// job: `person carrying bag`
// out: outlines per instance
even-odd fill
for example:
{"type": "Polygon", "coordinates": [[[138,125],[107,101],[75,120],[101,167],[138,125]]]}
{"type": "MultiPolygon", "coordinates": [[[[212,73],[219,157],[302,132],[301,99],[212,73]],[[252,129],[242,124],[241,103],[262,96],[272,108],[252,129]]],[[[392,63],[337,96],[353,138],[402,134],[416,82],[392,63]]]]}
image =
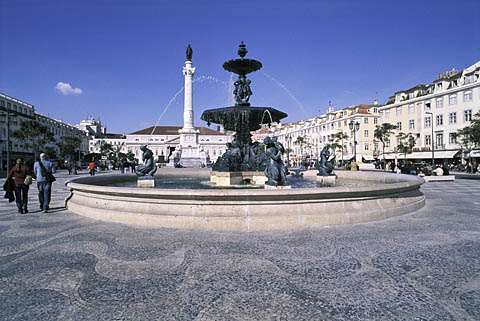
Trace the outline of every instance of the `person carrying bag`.
{"type": "Polygon", "coordinates": [[[56,172],[52,162],[47,159],[47,155],[41,152],[39,161],[35,162],[34,167],[34,173],[37,178],[37,185],[39,193],[38,195],[39,197],[40,208],[44,213],[48,213],[51,197],[51,193],[52,183],[56,180],[52,173],[56,172]]]}
{"type": "Polygon", "coordinates": [[[7,180],[13,177],[15,186],[14,187],[15,196],[18,213],[21,214],[28,213],[28,196],[29,186],[32,181],[31,170],[28,166],[24,165],[23,160],[20,158],[16,160],[16,164],[10,171],[7,177],[7,180]]]}

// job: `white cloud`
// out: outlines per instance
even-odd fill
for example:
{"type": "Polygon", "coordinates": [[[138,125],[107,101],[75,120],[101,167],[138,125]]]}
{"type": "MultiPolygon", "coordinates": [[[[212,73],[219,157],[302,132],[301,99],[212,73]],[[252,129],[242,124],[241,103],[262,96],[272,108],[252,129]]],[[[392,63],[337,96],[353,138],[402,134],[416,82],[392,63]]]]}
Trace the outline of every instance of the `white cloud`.
{"type": "Polygon", "coordinates": [[[73,94],[74,95],[78,95],[82,94],[82,90],[79,88],[72,88],[72,87],[69,83],[59,82],[58,82],[55,88],[57,90],[64,95],[69,95],[73,94]]]}

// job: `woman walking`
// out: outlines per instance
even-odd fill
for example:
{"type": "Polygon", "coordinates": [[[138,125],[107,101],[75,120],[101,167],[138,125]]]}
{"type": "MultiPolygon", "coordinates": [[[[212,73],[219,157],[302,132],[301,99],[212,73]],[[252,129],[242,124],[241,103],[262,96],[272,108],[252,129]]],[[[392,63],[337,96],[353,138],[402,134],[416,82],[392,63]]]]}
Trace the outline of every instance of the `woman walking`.
{"type": "Polygon", "coordinates": [[[19,158],[16,162],[15,166],[11,169],[8,175],[7,179],[14,177],[15,189],[14,187],[17,208],[19,214],[28,213],[28,195],[29,185],[31,184],[32,176],[31,169],[23,163],[23,160],[19,158]],[[29,177],[26,181],[27,175],[29,177]]]}

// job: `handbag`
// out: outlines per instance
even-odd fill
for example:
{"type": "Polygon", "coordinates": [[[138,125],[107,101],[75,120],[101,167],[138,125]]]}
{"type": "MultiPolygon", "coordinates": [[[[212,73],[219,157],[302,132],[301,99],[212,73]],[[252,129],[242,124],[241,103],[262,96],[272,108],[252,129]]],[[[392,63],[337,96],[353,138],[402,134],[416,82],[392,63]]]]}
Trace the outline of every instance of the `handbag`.
{"type": "Polygon", "coordinates": [[[27,186],[32,184],[33,180],[31,175],[26,175],[26,176],[24,180],[24,184],[27,185],[27,186]]]}
{"type": "Polygon", "coordinates": [[[41,168],[43,176],[46,178],[47,182],[51,183],[55,181],[56,181],[56,179],[51,172],[46,171],[45,167],[44,166],[41,161],[42,160],[39,160],[39,164],[41,168]]]}

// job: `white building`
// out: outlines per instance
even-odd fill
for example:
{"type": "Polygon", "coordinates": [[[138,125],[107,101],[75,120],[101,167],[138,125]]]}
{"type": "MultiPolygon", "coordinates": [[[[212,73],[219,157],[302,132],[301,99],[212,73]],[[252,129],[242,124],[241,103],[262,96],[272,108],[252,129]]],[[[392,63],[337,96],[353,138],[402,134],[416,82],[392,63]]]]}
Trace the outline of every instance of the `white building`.
{"type": "Polygon", "coordinates": [[[374,141],[373,136],[375,127],[379,122],[379,107],[376,102],[372,105],[364,105],[350,106],[337,111],[331,106],[327,113],[317,117],[292,123],[280,124],[274,128],[274,134],[290,152],[288,156],[290,160],[298,161],[307,158],[318,158],[323,147],[328,144],[338,143],[341,147],[343,143],[343,155],[341,148],[336,148],[335,153],[336,161],[345,161],[352,160],[356,154],[356,161],[369,160],[373,160],[378,148],[374,141]],[[340,132],[344,133],[348,138],[336,141],[335,135],[340,132]],[[357,124],[358,130],[354,125],[355,132],[351,130],[349,124],[352,122],[357,124]]]}
{"type": "MultiPolygon", "coordinates": [[[[418,85],[410,89],[400,91],[390,98],[386,105],[380,107],[381,123],[390,123],[399,127],[395,134],[401,132],[414,134],[417,138],[416,145],[413,153],[405,155],[407,159],[418,160],[428,160],[432,158],[432,147],[434,147],[435,159],[441,160],[446,159],[460,159],[468,155],[461,152],[461,147],[457,139],[457,131],[463,128],[469,124],[474,114],[480,111],[480,61],[460,72],[455,69],[440,74],[438,78],[428,85],[418,85]]],[[[394,134],[386,146],[387,160],[395,157],[394,153],[397,143],[394,134]]],[[[404,158],[403,153],[402,156],[397,156],[400,160],[404,158]]],[[[475,155],[480,153],[474,151],[475,155]]]]}
{"type": "MultiPolygon", "coordinates": [[[[35,112],[34,106],[30,104],[2,93],[0,93],[0,171],[6,171],[7,155],[7,141],[10,141],[10,167],[16,158],[24,158],[22,159],[33,161],[34,155],[33,150],[26,145],[25,142],[20,141],[11,135],[19,129],[23,121],[33,120],[47,127],[54,135],[56,142],[60,142],[61,137],[77,137],[81,139],[81,143],[80,152],[86,154],[88,151],[88,142],[84,132],[69,124],[43,115],[35,112]]],[[[52,143],[50,147],[54,148],[58,155],[59,150],[56,144],[52,143]]]]}
{"type": "MultiPolygon", "coordinates": [[[[177,151],[180,144],[180,135],[179,130],[183,128],[179,126],[159,126],[155,127],[151,127],[134,132],[126,135],[126,151],[134,153],[136,158],[140,160],[142,155],[139,147],[143,145],[148,145],[148,148],[152,150],[156,159],[162,159],[166,161],[176,149],[177,151]]],[[[203,127],[194,127],[198,134],[198,141],[199,151],[207,156],[213,162],[226,151],[226,143],[232,141],[232,136],[229,134],[203,127]]],[[[185,148],[190,147],[186,144],[185,148]]]]}

